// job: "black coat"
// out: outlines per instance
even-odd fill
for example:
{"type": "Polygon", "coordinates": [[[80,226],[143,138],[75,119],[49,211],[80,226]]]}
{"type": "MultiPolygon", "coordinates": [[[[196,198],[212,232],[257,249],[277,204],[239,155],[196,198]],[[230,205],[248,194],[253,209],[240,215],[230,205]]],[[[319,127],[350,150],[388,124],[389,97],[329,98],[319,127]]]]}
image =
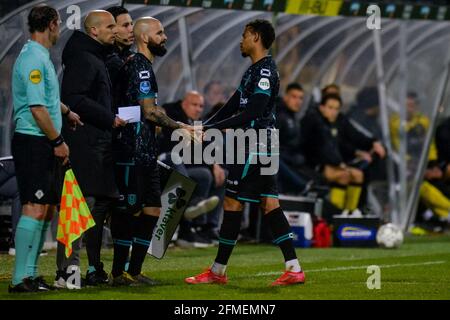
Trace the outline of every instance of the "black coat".
{"type": "Polygon", "coordinates": [[[440,161],[447,163],[450,163],[450,118],[447,118],[442,124],[438,126],[436,133],[436,143],[438,151],[439,158],[439,162],[440,161]]]}
{"type": "Polygon", "coordinates": [[[305,163],[305,159],[302,153],[300,142],[301,140],[300,121],[296,117],[296,113],[289,110],[283,101],[280,98],[277,106],[276,127],[279,131],[280,154],[280,158],[286,163],[293,166],[301,166],[305,163]]]}
{"type": "Polygon", "coordinates": [[[108,197],[117,197],[118,193],[114,177],[114,168],[112,154],[112,127],[115,116],[112,110],[112,101],[111,84],[105,64],[105,60],[108,53],[108,49],[82,32],[74,31],[63,51],[62,59],[64,70],[61,93],[63,102],[69,106],[73,111],[79,114],[84,125],[83,127],[78,127],[76,131],[72,131],[63,126],[63,135],[70,148],[70,158],[75,175],[85,196],[108,197]]]}
{"type": "Polygon", "coordinates": [[[117,79],[119,75],[120,69],[123,67],[127,60],[133,53],[130,48],[126,48],[121,51],[116,47],[112,47],[111,51],[107,56],[105,62],[110,78],[113,88],[115,87],[117,79]]]}
{"type": "Polygon", "coordinates": [[[325,165],[331,165],[338,166],[339,164],[348,162],[354,159],[356,150],[370,150],[376,139],[368,136],[355,128],[345,115],[340,113],[335,123],[331,123],[322,116],[318,108],[315,107],[309,110],[301,122],[301,128],[302,148],[310,166],[325,165]]]}

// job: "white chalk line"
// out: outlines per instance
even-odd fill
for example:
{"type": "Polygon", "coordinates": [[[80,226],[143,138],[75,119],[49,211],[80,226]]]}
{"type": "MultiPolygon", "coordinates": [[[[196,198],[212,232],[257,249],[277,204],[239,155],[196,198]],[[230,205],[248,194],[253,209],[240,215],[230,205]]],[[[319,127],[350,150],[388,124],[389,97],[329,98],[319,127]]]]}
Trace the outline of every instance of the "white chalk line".
{"type": "MultiPolygon", "coordinates": [[[[331,268],[322,268],[318,269],[304,270],[306,274],[316,272],[328,272],[345,271],[354,270],[367,269],[370,265],[365,265],[363,266],[350,266],[331,268]]],[[[376,265],[382,269],[387,268],[408,267],[421,266],[433,265],[442,264],[446,263],[448,261],[428,261],[430,262],[414,263],[397,264],[383,265],[376,265]]],[[[254,276],[260,277],[278,275],[280,274],[280,270],[276,272],[269,272],[259,273],[254,276]]],[[[374,265],[376,264],[371,264],[374,265]]]]}

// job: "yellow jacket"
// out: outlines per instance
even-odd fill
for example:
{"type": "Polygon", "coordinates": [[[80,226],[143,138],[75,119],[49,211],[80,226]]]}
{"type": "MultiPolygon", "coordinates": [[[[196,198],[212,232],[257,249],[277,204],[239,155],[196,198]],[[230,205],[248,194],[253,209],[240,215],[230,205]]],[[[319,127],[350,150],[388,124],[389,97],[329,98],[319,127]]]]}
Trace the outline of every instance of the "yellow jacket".
{"type": "MultiPolygon", "coordinates": [[[[425,135],[430,126],[430,122],[428,117],[418,112],[416,112],[411,119],[407,122],[406,127],[406,131],[408,135],[415,129],[422,130],[425,135]]],[[[399,127],[400,129],[400,117],[397,113],[392,115],[389,123],[391,136],[391,142],[395,150],[399,150],[400,142],[399,127]]],[[[436,145],[434,139],[433,140],[430,147],[428,158],[428,161],[434,161],[438,159],[438,154],[436,145]]],[[[408,161],[411,157],[411,155],[408,155],[408,161]]],[[[422,137],[425,138],[425,136],[422,137]]]]}

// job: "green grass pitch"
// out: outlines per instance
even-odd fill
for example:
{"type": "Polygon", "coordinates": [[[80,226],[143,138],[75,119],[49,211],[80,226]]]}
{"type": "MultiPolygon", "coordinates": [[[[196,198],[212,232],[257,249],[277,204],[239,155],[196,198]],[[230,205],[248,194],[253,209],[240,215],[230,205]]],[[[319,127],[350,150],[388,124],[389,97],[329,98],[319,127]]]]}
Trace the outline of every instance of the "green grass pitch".
{"type": "MultiPolygon", "coordinates": [[[[335,299],[450,299],[450,235],[407,238],[401,248],[393,250],[379,249],[339,248],[317,249],[298,249],[297,252],[306,274],[306,284],[280,288],[272,288],[268,286],[283,270],[282,256],[277,247],[266,245],[238,244],[231,258],[228,269],[229,282],[226,286],[212,285],[189,286],[183,282],[184,278],[195,274],[206,268],[212,262],[217,248],[182,250],[178,248],[169,249],[164,259],[158,261],[149,255],[144,265],[144,273],[160,281],[160,285],[152,287],[116,288],[107,287],[89,288],[78,291],[69,291],[63,290],[54,292],[13,295],[7,293],[7,286],[10,281],[13,264],[13,258],[7,255],[0,255],[0,299],[108,299],[190,300],[203,299],[226,300],[230,299],[243,300],[271,299],[276,300],[335,299]],[[366,283],[369,275],[366,267],[371,265],[378,265],[381,269],[381,290],[368,290],[366,283]]],[[[40,259],[40,271],[49,281],[53,281],[55,269],[55,251],[40,259]]],[[[112,250],[104,249],[103,254],[106,270],[110,270],[112,259],[112,250]]],[[[83,249],[82,270],[86,270],[87,259],[83,249]]]]}

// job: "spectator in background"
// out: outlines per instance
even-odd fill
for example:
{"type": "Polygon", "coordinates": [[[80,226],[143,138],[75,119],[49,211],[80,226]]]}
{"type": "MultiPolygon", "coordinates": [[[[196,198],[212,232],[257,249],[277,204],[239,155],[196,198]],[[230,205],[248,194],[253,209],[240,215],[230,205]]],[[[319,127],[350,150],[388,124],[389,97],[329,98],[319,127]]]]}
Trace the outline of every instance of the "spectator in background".
{"type": "MultiPolygon", "coordinates": [[[[187,175],[198,183],[196,190],[191,201],[191,206],[186,210],[185,215],[190,216],[198,216],[199,213],[210,212],[206,215],[201,215],[191,222],[186,219],[181,221],[178,237],[177,244],[183,247],[200,247],[209,246],[218,239],[217,231],[222,205],[218,206],[219,202],[223,201],[225,190],[225,171],[220,165],[216,164],[211,166],[202,164],[193,164],[193,161],[189,164],[184,165],[187,175]]],[[[204,110],[204,100],[202,95],[195,91],[189,91],[182,100],[174,103],[162,105],[168,116],[175,120],[190,124],[200,120],[204,110]]],[[[160,152],[166,154],[165,159],[170,158],[170,153],[177,142],[171,141],[171,137],[172,131],[164,128],[161,135],[160,142],[160,152]]]]}
{"type": "Polygon", "coordinates": [[[297,114],[301,109],[304,97],[304,91],[301,85],[297,83],[291,83],[288,86],[283,97],[278,99],[277,108],[277,120],[276,127],[279,131],[280,151],[280,167],[278,175],[279,186],[282,192],[286,193],[299,194],[303,193],[307,187],[309,179],[302,170],[305,168],[305,160],[304,156],[301,152],[301,141],[300,122],[297,118],[297,114]]]}
{"type": "Polygon", "coordinates": [[[332,83],[327,85],[320,90],[319,91],[317,87],[315,87],[312,94],[312,98],[310,102],[308,110],[313,108],[317,108],[320,106],[321,100],[323,97],[329,94],[335,94],[339,96],[341,96],[341,92],[340,87],[336,84],[332,83]]]}
{"type": "MultiPolygon", "coordinates": [[[[423,144],[426,133],[429,128],[430,124],[429,118],[418,110],[418,95],[414,92],[410,92],[407,94],[406,107],[407,122],[405,127],[407,134],[407,160],[411,165],[413,164],[410,160],[414,157],[419,157],[423,149],[423,144]]],[[[394,149],[399,150],[401,141],[400,140],[400,129],[401,119],[399,114],[396,113],[391,116],[389,124],[392,137],[392,144],[394,149]]],[[[430,149],[430,158],[437,159],[437,151],[435,143],[433,142],[430,149]]],[[[412,167],[411,171],[415,171],[412,167]]]]}
{"type": "Polygon", "coordinates": [[[444,177],[448,185],[450,181],[450,117],[447,117],[438,127],[436,133],[436,143],[438,151],[438,156],[439,162],[441,167],[444,172],[444,177]]]}
{"type": "Polygon", "coordinates": [[[16,228],[21,215],[22,209],[15,171],[15,168],[12,156],[0,158],[0,196],[5,198],[12,199],[11,212],[12,231],[11,236],[10,244],[9,255],[15,255],[15,246],[14,241],[16,228]]]}
{"type": "Polygon", "coordinates": [[[322,98],[327,95],[329,95],[333,94],[341,96],[341,90],[339,85],[332,83],[333,84],[329,84],[322,88],[321,93],[322,98]]]}
{"type": "MultiPolygon", "coordinates": [[[[346,115],[354,126],[360,131],[364,132],[367,136],[371,136],[378,140],[382,141],[383,137],[379,119],[379,102],[378,89],[375,87],[365,87],[357,94],[355,106],[354,104],[346,115]]],[[[370,181],[385,181],[387,176],[386,171],[386,164],[384,159],[378,159],[368,168],[367,173],[370,181]]]]}
{"type": "Polygon", "coordinates": [[[209,82],[204,88],[204,92],[203,90],[205,103],[204,107],[205,113],[209,113],[213,107],[220,103],[225,103],[226,100],[225,89],[223,85],[220,81],[214,81],[216,80],[209,82]]]}
{"type": "Polygon", "coordinates": [[[224,5],[225,5],[227,9],[232,9],[233,7],[234,0],[224,0],[224,5]]]}
{"type": "MultiPolygon", "coordinates": [[[[445,194],[445,189],[440,183],[444,175],[439,165],[438,158],[438,153],[435,141],[432,141],[428,154],[428,163],[424,178],[426,179],[422,184],[419,191],[420,201],[423,206],[431,211],[438,219],[447,221],[450,210],[450,200],[445,194]]],[[[406,104],[407,112],[407,121],[405,127],[406,132],[407,150],[406,159],[401,159],[407,162],[408,173],[409,179],[413,176],[417,170],[416,165],[416,161],[411,161],[420,158],[422,152],[426,134],[430,127],[430,121],[428,117],[419,111],[418,96],[416,92],[408,92],[406,104]]],[[[400,127],[401,119],[399,114],[394,114],[391,118],[389,123],[393,148],[398,151],[400,147],[400,127]]],[[[424,231],[417,227],[411,231],[416,234],[420,234],[424,231]]],[[[421,221],[421,214],[417,215],[418,220],[417,222],[421,221]]]]}
{"type": "Polygon", "coordinates": [[[358,209],[359,200],[362,190],[364,179],[363,167],[367,166],[372,160],[372,154],[378,154],[382,159],[385,155],[384,148],[379,141],[360,132],[352,125],[344,114],[339,112],[343,102],[338,94],[328,94],[323,97],[320,107],[311,109],[301,121],[301,132],[303,140],[303,149],[308,164],[313,168],[317,168],[331,185],[330,201],[339,209],[344,210],[344,214],[351,212],[356,216],[362,214],[358,209]]]}
{"type": "Polygon", "coordinates": [[[351,107],[347,115],[350,119],[355,121],[360,127],[367,131],[377,139],[382,140],[382,132],[381,128],[379,124],[379,99],[378,92],[377,88],[373,87],[368,87],[363,89],[357,94],[356,101],[355,105],[351,107]]]}

